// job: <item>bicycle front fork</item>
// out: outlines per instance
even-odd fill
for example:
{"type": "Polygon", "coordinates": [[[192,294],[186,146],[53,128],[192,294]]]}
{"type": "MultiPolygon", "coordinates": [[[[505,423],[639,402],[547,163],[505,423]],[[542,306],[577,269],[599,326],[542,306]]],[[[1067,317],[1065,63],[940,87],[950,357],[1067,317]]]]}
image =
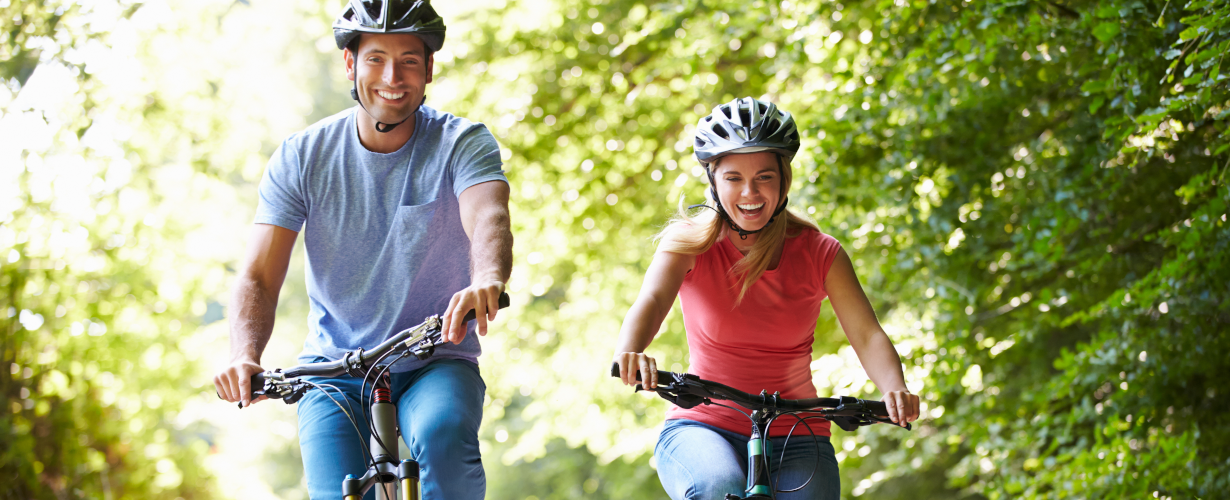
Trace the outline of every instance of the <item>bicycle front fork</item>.
{"type": "Polygon", "coordinates": [[[342,490],[344,500],[360,500],[367,490],[375,486],[377,500],[420,500],[419,465],[415,460],[399,460],[398,451],[399,436],[397,422],[397,410],[390,397],[389,378],[386,372],[375,384],[371,412],[373,425],[370,443],[370,450],[373,461],[362,478],[349,474],[343,481],[342,490]],[[396,494],[400,485],[400,497],[396,494]]]}
{"type": "MultiPolygon", "coordinates": [[[[361,500],[365,491],[373,486],[377,487],[377,497],[386,498],[385,490],[386,481],[381,480],[381,474],[376,473],[372,468],[363,478],[358,478],[352,474],[348,475],[343,481],[343,500],[361,500]]],[[[420,500],[419,478],[419,466],[417,462],[412,460],[404,460],[396,467],[398,481],[400,485],[400,500],[420,500]]]]}

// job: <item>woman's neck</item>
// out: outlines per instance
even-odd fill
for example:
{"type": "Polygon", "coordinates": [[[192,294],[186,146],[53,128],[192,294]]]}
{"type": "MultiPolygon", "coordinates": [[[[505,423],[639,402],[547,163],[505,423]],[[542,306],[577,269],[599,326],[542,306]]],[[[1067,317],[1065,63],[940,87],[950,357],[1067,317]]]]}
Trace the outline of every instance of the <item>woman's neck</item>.
{"type": "MultiPolygon", "coordinates": [[[[724,236],[743,256],[747,256],[752,248],[758,240],[759,234],[749,234],[746,239],[740,238],[737,232],[728,228],[724,228],[724,236]]],[[[772,270],[777,269],[780,264],[783,251],[784,251],[784,242],[774,250],[774,254],[767,269],[772,270]]]]}
{"type": "Polygon", "coordinates": [[[746,239],[740,238],[737,232],[728,227],[724,229],[724,237],[728,239],[731,243],[742,255],[746,256],[754,245],[758,238],[759,234],[749,234],[746,239]]]}

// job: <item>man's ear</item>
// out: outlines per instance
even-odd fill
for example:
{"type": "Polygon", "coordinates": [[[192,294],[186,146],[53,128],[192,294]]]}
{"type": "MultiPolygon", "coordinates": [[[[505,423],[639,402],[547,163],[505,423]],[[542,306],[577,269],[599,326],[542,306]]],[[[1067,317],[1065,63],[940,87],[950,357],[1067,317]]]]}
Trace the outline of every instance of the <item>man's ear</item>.
{"type": "Polygon", "coordinates": [[[343,54],[347,76],[348,80],[355,81],[355,70],[354,66],[355,62],[355,55],[349,48],[343,49],[343,54]]]}
{"type": "Polygon", "coordinates": [[[428,55],[426,63],[426,83],[430,83],[433,81],[434,61],[434,51],[428,55]]]}

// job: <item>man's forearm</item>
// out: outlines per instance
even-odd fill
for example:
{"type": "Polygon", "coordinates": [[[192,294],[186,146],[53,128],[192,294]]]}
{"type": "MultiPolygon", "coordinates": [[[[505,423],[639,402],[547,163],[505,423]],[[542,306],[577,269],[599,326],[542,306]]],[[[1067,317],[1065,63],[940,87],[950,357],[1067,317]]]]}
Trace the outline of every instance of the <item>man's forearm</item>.
{"type": "Polygon", "coordinates": [[[265,289],[254,279],[247,277],[241,277],[232,296],[230,320],[231,361],[243,359],[258,363],[271,335],[274,323],[277,300],[276,296],[265,289]]]}
{"type": "Polygon", "coordinates": [[[510,228],[510,217],[506,208],[501,207],[497,209],[492,209],[478,218],[471,247],[471,282],[492,281],[507,282],[511,274],[513,237],[510,228]]]}

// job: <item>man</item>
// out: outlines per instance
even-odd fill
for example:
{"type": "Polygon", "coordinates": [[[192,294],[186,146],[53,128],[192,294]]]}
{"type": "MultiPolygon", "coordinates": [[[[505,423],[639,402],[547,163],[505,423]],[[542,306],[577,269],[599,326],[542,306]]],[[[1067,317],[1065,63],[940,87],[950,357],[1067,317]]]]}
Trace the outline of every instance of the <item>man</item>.
{"type": "MultiPolygon", "coordinates": [[[[446,30],[443,22],[427,2],[410,0],[352,0],[333,27],[358,106],[325,119],[286,140],[271,159],[259,188],[259,204],[243,271],[239,274],[230,307],[232,354],[230,363],[214,380],[222,398],[250,405],[250,375],[263,371],[259,359],[272,331],[277,299],[298,232],[304,232],[310,329],[300,363],[335,360],[348,350],[373,347],[395,332],[444,310],[446,344],[425,362],[410,358],[394,364],[391,385],[403,437],[421,466],[424,495],[428,498],[479,499],[485,495],[485,477],[480,458],[477,435],[485,387],[477,367],[480,345],[472,330],[484,336],[511,270],[511,236],[508,209],[509,190],[495,139],[484,126],[423,106],[426,85],[432,81],[433,53],[441,48],[446,30]],[[472,308],[479,312],[475,324],[463,324],[462,317],[472,308]]],[[[366,468],[364,447],[348,420],[321,391],[311,391],[298,403],[300,444],[311,498],[338,497],[345,474],[361,475],[366,468]]],[[[340,378],[326,381],[343,389],[358,410],[360,379],[340,378]]]]}

